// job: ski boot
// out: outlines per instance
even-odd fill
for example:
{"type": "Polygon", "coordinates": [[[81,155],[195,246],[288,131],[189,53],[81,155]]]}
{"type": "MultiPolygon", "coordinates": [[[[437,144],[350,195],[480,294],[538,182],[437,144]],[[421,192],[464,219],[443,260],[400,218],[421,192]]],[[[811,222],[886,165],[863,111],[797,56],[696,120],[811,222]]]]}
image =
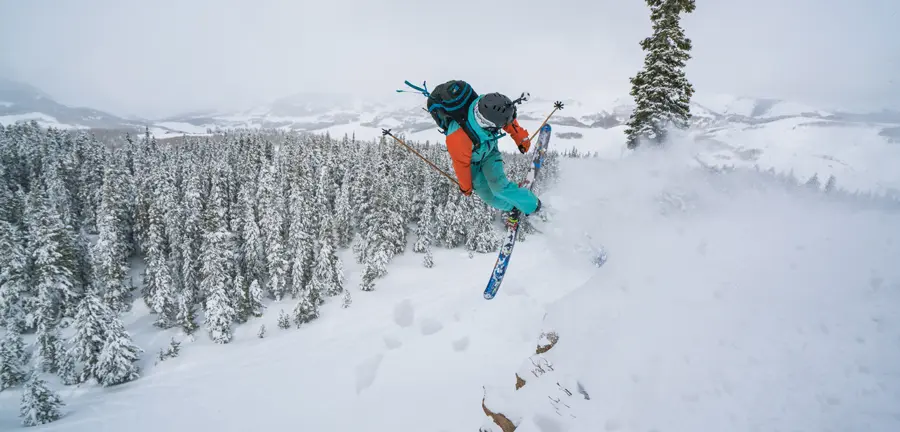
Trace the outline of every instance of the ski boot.
{"type": "Polygon", "coordinates": [[[505,222],[506,227],[510,229],[515,228],[519,221],[520,211],[519,209],[514,207],[511,211],[508,212],[505,222]]]}

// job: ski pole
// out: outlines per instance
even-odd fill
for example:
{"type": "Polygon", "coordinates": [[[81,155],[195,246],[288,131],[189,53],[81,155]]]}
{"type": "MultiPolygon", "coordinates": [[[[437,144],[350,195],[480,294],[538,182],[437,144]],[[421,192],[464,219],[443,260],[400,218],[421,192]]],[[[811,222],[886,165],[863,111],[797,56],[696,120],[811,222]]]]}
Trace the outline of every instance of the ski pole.
{"type": "Polygon", "coordinates": [[[551,112],[545,119],[542,123],[535,131],[529,139],[531,142],[547,122],[552,115],[558,110],[563,109],[563,104],[560,100],[554,103],[554,108],[551,112]]]}
{"type": "Polygon", "coordinates": [[[415,154],[427,163],[436,170],[442,174],[453,182],[458,186],[461,187],[458,181],[435,165],[435,164],[430,161],[408,145],[402,140],[398,138],[391,133],[389,129],[382,129],[382,135],[390,136],[399,143],[415,154]]]}

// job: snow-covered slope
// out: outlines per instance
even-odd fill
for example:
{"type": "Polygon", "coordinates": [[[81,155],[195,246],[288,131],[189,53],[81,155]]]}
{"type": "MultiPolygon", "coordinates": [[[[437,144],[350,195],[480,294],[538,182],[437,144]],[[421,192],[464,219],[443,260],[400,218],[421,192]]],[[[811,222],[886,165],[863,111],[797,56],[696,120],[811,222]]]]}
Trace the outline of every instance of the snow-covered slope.
{"type": "MultiPolygon", "coordinates": [[[[548,237],[571,226],[602,240],[610,251],[610,260],[585,283],[548,305],[541,333],[556,335],[556,344],[542,355],[533,350],[486,392],[485,408],[516,422],[518,432],[555,431],[710,431],[805,430],[900,431],[900,266],[900,206],[864,209],[801,190],[789,191],[764,176],[739,173],[709,176],[682,169],[680,157],[662,154],[609,165],[587,161],[566,164],[566,174],[551,201],[558,209],[557,219],[545,231],[548,237]],[[516,390],[516,373],[525,382],[516,390]]],[[[486,420],[487,430],[502,430],[486,420]]]]}
{"type": "MultiPolygon", "coordinates": [[[[500,430],[482,407],[516,421],[519,432],[604,431],[900,430],[900,266],[900,214],[896,205],[863,207],[806,189],[787,189],[766,174],[712,173],[695,167],[696,148],[678,148],[613,161],[601,159],[563,160],[561,181],[544,196],[550,220],[539,225],[542,232],[518,244],[498,298],[487,302],[480,296],[495,255],[466,256],[462,251],[435,250],[435,267],[422,268],[419,254],[397,256],[377,292],[355,292],[352,307],[342,310],[338,299],[325,304],[321,318],[299,329],[282,330],[276,327],[277,310],[291,305],[270,304],[266,316],[239,327],[230,345],[214,345],[205,337],[183,341],[180,356],[155,364],[154,354],[179,333],[156,330],[140,299],[125,322],[144,351],[141,379],[113,388],[63,387],[66,417],[41,428],[50,431],[267,431],[297,429],[321,431],[472,431],[482,427],[500,430]],[[589,263],[585,233],[609,250],[609,261],[599,269],[589,263]],[[541,332],[555,331],[559,343],[542,355],[535,355],[541,332]],[[255,337],[261,323],[268,328],[265,339],[255,337]],[[526,384],[515,390],[517,372],[526,384]],[[533,375],[538,364],[546,373],[533,375]]],[[[0,430],[19,430],[17,392],[0,392],[0,430]]],[[[360,270],[347,254],[347,286],[358,286],[360,270]]]]}
{"type": "Polygon", "coordinates": [[[772,169],[778,172],[791,172],[805,182],[814,177],[819,184],[824,186],[830,176],[834,176],[838,185],[849,190],[872,191],[900,196],[900,173],[895,162],[900,159],[900,148],[885,131],[884,127],[861,123],[852,123],[792,117],[761,125],[725,127],[698,134],[697,139],[705,145],[705,149],[698,156],[705,164],[721,167],[758,167],[765,170],[772,169]]]}

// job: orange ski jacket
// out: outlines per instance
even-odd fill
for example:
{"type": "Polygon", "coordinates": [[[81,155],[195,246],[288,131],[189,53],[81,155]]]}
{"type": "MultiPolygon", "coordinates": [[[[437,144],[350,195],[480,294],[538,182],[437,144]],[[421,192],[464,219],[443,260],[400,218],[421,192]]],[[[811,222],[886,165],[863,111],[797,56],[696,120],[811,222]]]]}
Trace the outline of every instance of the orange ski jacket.
{"type": "MultiPolygon", "coordinates": [[[[472,192],[472,181],[471,164],[479,162],[490,149],[492,142],[495,146],[498,138],[482,128],[474,120],[469,120],[470,127],[480,136],[485,137],[476,149],[470,137],[454,121],[447,130],[448,132],[446,140],[447,150],[451,157],[453,167],[462,190],[466,193],[472,192]]],[[[523,152],[527,152],[530,147],[529,135],[527,130],[514,119],[512,123],[502,128],[510,135],[523,152]]]]}

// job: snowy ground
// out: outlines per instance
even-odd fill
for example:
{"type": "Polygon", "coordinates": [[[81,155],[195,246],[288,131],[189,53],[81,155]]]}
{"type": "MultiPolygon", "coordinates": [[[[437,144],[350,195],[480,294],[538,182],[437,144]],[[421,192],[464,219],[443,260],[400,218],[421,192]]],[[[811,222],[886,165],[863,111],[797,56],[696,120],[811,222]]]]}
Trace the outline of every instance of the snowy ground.
{"type": "Polygon", "coordinates": [[[559,334],[559,342],[544,355],[528,355],[514,372],[527,382],[516,391],[512,377],[500,387],[489,389],[486,406],[519,424],[518,432],[607,431],[900,431],[900,212],[857,208],[828,201],[804,191],[793,193],[750,175],[730,175],[710,181],[702,175],[686,172],[672,154],[661,154],[656,161],[628,160],[617,164],[569,163],[555,200],[559,213],[553,227],[579,227],[605,243],[611,254],[608,262],[586,283],[549,307],[543,331],[559,334]]]}
{"type": "MultiPolygon", "coordinates": [[[[486,406],[517,422],[519,432],[610,431],[900,431],[900,215],[897,211],[855,207],[800,192],[791,193],[760,176],[733,174],[713,179],[689,167],[693,154],[673,152],[614,160],[565,160],[559,185],[543,197],[554,220],[540,225],[544,232],[518,244],[499,297],[487,302],[480,295],[496,255],[476,255],[471,259],[462,251],[435,250],[435,268],[423,268],[419,254],[398,256],[374,293],[358,292],[358,266],[344,255],[354,304],[341,310],[338,297],[324,307],[320,319],[301,329],[280,330],[275,323],[280,308],[290,311],[294,304],[272,305],[264,318],[240,327],[232,344],[212,345],[202,331],[196,340],[183,342],[181,356],[154,365],[156,352],[175,334],[156,332],[140,307],[125,319],[144,353],[144,374],[138,381],[109,389],[62,387],[66,417],[38,429],[51,431],[269,431],[295,429],[322,431],[472,431],[491,424],[481,407],[486,387],[486,406]],[[609,261],[600,269],[591,266],[581,248],[585,232],[609,249],[609,261]],[[541,331],[556,330],[560,342],[544,355],[534,355],[541,331]],[[260,322],[267,324],[266,338],[256,338],[260,322]],[[534,376],[534,364],[545,364],[545,375],[534,376]],[[515,391],[516,372],[527,382],[515,391]]],[[[19,391],[0,391],[0,431],[22,429],[17,416],[19,391]]]]}

